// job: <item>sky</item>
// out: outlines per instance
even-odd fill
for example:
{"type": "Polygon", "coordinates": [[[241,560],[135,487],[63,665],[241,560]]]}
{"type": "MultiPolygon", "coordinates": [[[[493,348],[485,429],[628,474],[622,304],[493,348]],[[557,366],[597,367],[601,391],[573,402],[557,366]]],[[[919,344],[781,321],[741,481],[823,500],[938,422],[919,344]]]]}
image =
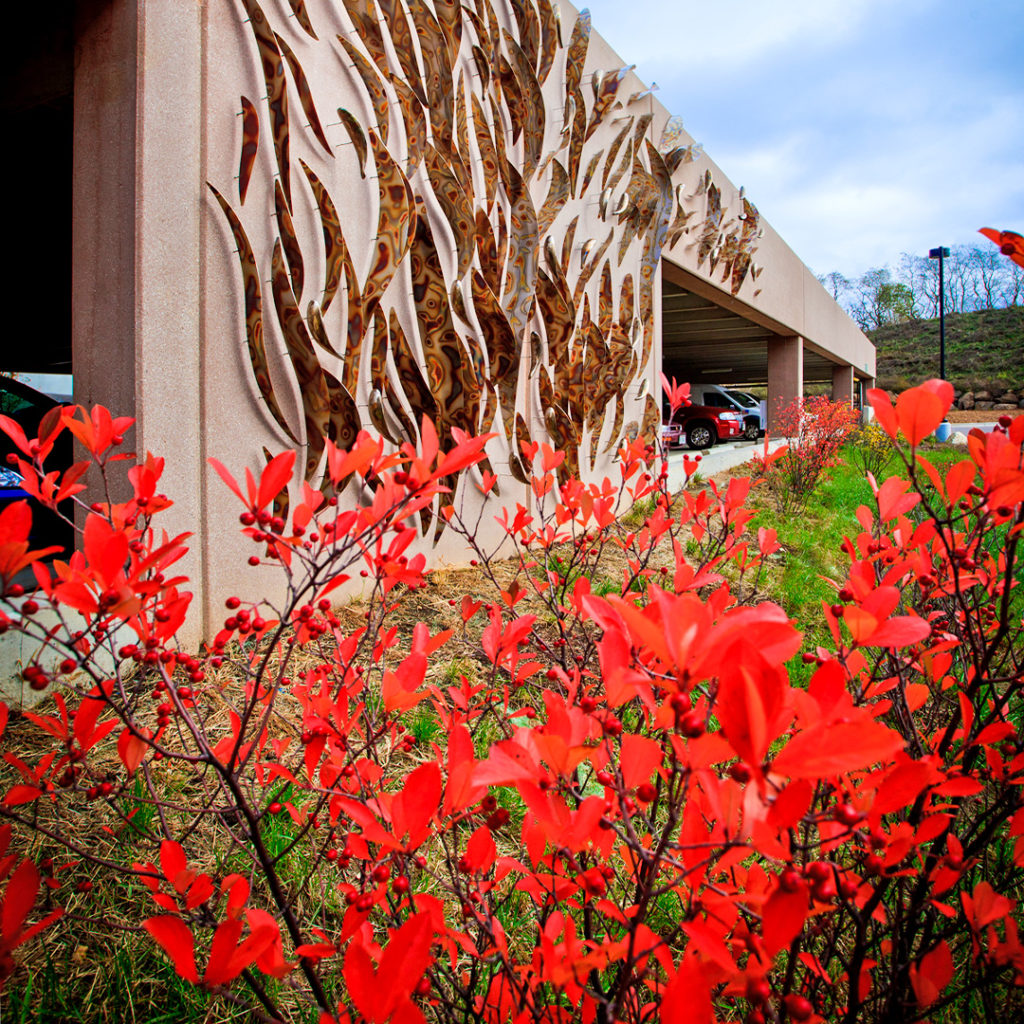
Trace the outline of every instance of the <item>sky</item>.
{"type": "Polygon", "coordinates": [[[656,81],[660,100],[736,186],[742,186],[765,218],[816,275],[837,271],[851,278],[886,264],[895,271],[901,252],[922,255],[936,245],[990,245],[976,230],[984,226],[1024,232],[1024,0],[702,0],[590,0],[593,26],[648,85],[656,81]]]}

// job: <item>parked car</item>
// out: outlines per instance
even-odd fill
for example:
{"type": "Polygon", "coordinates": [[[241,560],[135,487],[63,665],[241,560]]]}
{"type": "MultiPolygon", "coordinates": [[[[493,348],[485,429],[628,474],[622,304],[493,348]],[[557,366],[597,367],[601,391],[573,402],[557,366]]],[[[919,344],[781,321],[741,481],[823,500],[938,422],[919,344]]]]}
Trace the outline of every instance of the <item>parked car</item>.
{"type": "Polygon", "coordinates": [[[748,394],[731,390],[717,384],[698,384],[691,386],[690,398],[696,404],[741,412],[744,425],[743,435],[746,439],[755,441],[766,428],[764,405],[748,394]]]}
{"type": "MultiPolygon", "coordinates": [[[[29,500],[32,509],[33,521],[30,543],[33,548],[58,545],[69,553],[74,543],[73,529],[62,517],[41,505],[24,490],[17,466],[8,461],[8,455],[21,454],[12,440],[0,430],[0,510],[18,500],[29,500]]],[[[29,437],[37,436],[42,416],[61,403],[22,382],[6,376],[0,376],[0,413],[15,421],[29,437]]],[[[72,464],[72,436],[65,430],[58,439],[46,463],[48,468],[63,471],[72,464]]],[[[73,514],[73,504],[69,501],[62,506],[62,512],[69,517],[73,514]]]]}
{"type": "Polygon", "coordinates": [[[731,440],[743,436],[745,427],[743,413],[733,408],[723,408],[705,405],[691,405],[678,411],[672,422],[679,425],[686,444],[690,449],[704,449],[712,447],[720,440],[731,440]]]}
{"type": "Polygon", "coordinates": [[[682,443],[682,428],[679,422],[662,422],[661,435],[662,444],[669,449],[679,447],[682,443]]]}

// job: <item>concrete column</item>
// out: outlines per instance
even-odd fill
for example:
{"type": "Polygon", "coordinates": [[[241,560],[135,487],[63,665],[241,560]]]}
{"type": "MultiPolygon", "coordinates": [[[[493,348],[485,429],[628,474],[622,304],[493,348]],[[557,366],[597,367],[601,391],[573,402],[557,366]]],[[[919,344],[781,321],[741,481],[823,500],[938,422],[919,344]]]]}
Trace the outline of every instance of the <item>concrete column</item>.
{"type": "Polygon", "coordinates": [[[803,396],[803,340],[800,336],[777,337],[767,343],[768,366],[767,371],[767,382],[768,432],[775,432],[779,412],[793,401],[803,396]]]}
{"type": "Polygon", "coordinates": [[[833,366],[832,381],[832,402],[845,402],[852,405],[854,397],[854,374],[852,365],[837,364],[833,366]]]}
{"type": "Polygon", "coordinates": [[[867,393],[869,390],[877,387],[876,379],[873,377],[861,379],[860,384],[863,397],[863,402],[861,412],[861,424],[866,424],[874,419],[874,411],[867,398],[867,393]]]}
{"type": "MultiPolygon", "coordinates": [[[[193,532],[190,555],[174,567],[201,589],[203,582],[201,541],[203,448],[200,429],[200,239],[202,71],[202,6],[173,0],[81,0],[77,11],[75,88],[72,337],[76,401],[86,405],[101,403],[116,414],[136,417],[135,431],[125,440],[142,456],[147,450],[166,459],[162,487],[176,503],[161,519],[168,533],[193,532]]],[[[187,644],[199,639],[203,625],[194,613],[182,638],[187,644]]]]}

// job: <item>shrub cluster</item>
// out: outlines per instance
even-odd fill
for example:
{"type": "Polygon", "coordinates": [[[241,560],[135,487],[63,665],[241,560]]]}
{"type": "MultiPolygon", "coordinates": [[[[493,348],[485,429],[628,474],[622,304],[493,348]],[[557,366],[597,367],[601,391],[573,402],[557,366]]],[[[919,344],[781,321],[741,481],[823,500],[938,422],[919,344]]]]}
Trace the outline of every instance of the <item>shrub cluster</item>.
{"type": "MultiPolygon", "coordinates": [[[[29,509],[16,504],[0,515],[0,627],[36,641],[40,655],[24,668],[28,684],[53,696],[37,710],[2,716],[5,773],[0,798],[1,979],[15,970],[11,952],[73,905],[78,928],[90,915],[90,890],[75,891],[73,861],[91,864],[111,891],[134,892],[134,916],[188,982],[248,1008],[253,1019],[392,1022],[909,1021],[946,1015],[1018,1020],[1024,960],[1018,929],[1024,841],[1020,536],[1024,519],[1024,416],[971,439],[967,457],[942,476],[915,450],[949,407],[949,386],[933,381],[891,403],[881,391],[870,396],[886,436],[903,438],[904,473],[877,484],[843,545],[850,569],[825,611],[834,645],[810,651],[781,607],[737,599],[737,586],[777,545],[772,531],[750,527],[749,479],[683,493],[674,505],[642,439],[621,450],[618,480],[589,485],[565,476],[560,452],[526,445],[533,500],[501,515],[518,571],[511,577],[477,544],[477,561],[496,589],[489,603],[466,594],[458,604],[465,629],[479,629],[479,663],[461,674],[436,672],[449,634],[399,629],[398,610],[427,581],[423,557],[406,553],[453,474],[482,460],[485,439],[461,438],[445,453],[425,421],[420,449],[391,450],[364,434],[349,453],[328,446],[327,472],[339,501],[304,487],[281,513],[295,455],[279,455],[241,485],[221,466],[257,562],[278,565],[288,585],[281,603],[229,596],[223,629],[200,654],[175,642],[187,607],[186,580],[173,574],[185,542],[161,532],[160,459],[148,456],[129,470],[130,500],[90,506],[78,554],[49,568],[28,547],[29,509]],[[366,575],[370,596],[359,628],[345,628],[329,594],[356,571],[366,575]],[[816,667],[807,690],[791,686],[785,663],[797,654],[816,667]],[[594,585],[614,555],[622,577],[612,589],[594,585]],[[38,589],[26,597],[13,576],[32,565],[38,589]],[[620,514],[641,501],[651,510],[638,522],[620,514]]],[[[31,439],[1,419],[23,454],[18,467],[45,505],[75,496],[88,465],[107,475],[126,424],[101,410],[64,410],[31,439]],[[67,473],[46,475],[45,460],[60,430],[71,429],[89,457],[67,473]]],[[[450,510],[449,525],[473,543],[478,525],[450,510]]]]}

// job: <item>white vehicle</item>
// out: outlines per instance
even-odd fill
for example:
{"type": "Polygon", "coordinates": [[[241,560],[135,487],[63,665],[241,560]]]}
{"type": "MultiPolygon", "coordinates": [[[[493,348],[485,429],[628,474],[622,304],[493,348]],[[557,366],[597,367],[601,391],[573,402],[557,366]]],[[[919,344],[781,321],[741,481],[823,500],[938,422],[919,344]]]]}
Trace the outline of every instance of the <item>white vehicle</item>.
{"type": "Polygon", "coordinates": [[[690,399],[696,405],[735,410],[743,413],[744,429],[743,435],[745,439],[756,441],[766,427],[766,403],[760,402],[751,396],[742,392],[734,391],[715,384],[691,384],[690,399]]]}

